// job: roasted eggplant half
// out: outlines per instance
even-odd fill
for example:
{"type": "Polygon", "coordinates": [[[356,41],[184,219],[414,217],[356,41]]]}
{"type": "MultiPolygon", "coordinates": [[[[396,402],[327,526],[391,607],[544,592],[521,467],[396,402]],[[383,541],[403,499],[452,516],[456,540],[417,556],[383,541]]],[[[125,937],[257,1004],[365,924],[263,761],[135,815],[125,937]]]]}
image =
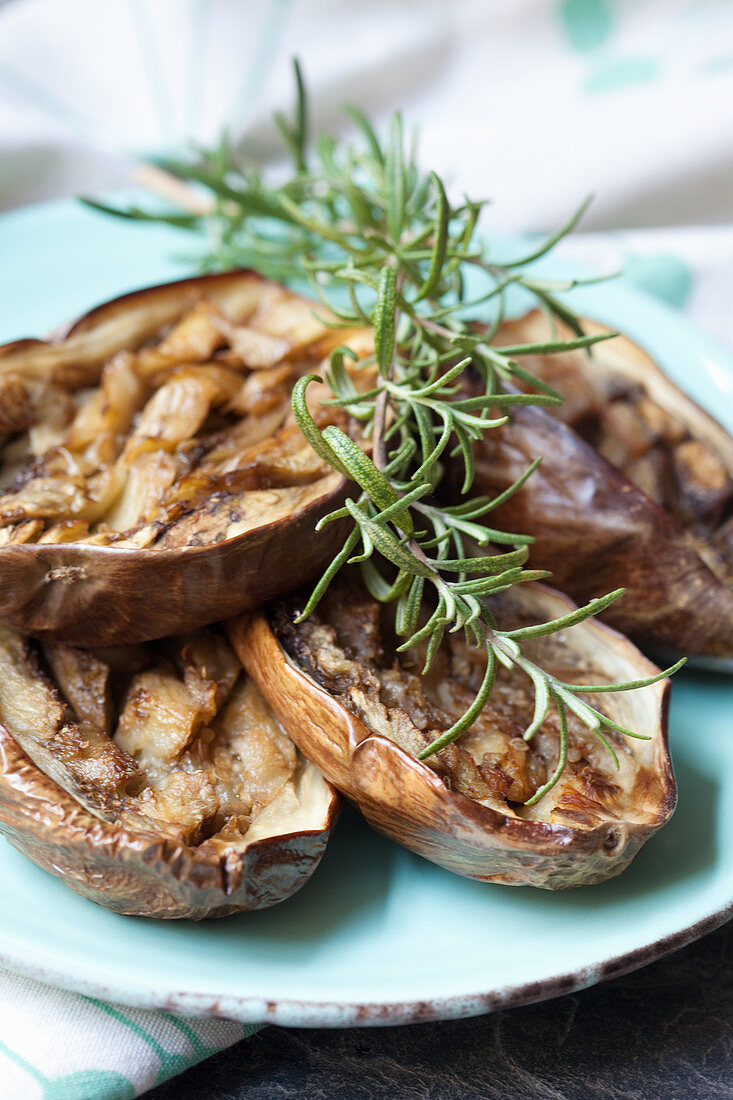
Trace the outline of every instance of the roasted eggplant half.
{"type": "MultiPolygon", "coordinates": [[[[475,492],[493,495],[507,488],[539,454],[543,461],[523,486],[494,513],[500,527],[536,538],[530,552],[531,565],[552,571],[552,583],[581,602],[623,586],[627,593],[605,612],[605,620],[657,654],[686,654],[712,663],[733,657],[733,440],[724,428],[674,385],[644,351],[626,337],[619,336],[594,346],[592,357],[583,351],[523,357],[521,364],[560,393],[565,402],[556,409],[526,407],[514,410],[508,425],[487,433],[476,449],[475,492]]],[[[548,322],[540,312],[503,325],[495,339],[502,345],[540,344],[549,338],[548,322]]],[[[591,335],[608,330],[588,320],[582,326],[591,335]]],[[[557,324],[557,338],[571,338],[574,334],[557,324]]]]}
{"type": "Polygon", "coordinates": [[[222,632],[213,628],[151,644],[84,650],[63,643],[30,641],[4,625],[0,629],[0,832],[31,861],[61,878],[77,892],[116,912],[154,917],[199,919],[272,906],[293,894],[307,881],[322,857],[337,810],[337,795],[281,728],[253,681],[248,678],[222,632]]]}
{"type": "MultiPolygon", "coordinates": [[[[289,394],[298,375],[317,366],[334,341],[333,332],[313,316],[314,304],[248,271],[187,280],[131,294],[96,309],[51,340],[22,340],[0,348],[0,619],[20,631],[86,646],[127,644],[189,631],[299,586],[329,561],[343,534],[337,528],[312,538],[315,521],[342,501],[345,483],[308,445],[291,416],[289,394]]],[[[344,414],[317,404],[313,414],[323,423],[341,422],[344,414]]]]}
{"type": "MultiPolygon", "coordinates": [[[[649,836],[668,819],[675,805],[675,787],[667,747],[666,728],[669,681],[627,693],[588,695],[588,699],[616,722],[651,738],[635,741],[609,731],[619,770],[605,747],[570,714],[568,762],[560,781],[534,805],[526,805],[556,767],[560,743],[559,724],[551,714],[531,742],[522,738],[534,712],[532,687],[522,674],[501,672],[482,714],[463,738],[421,763],[416,755],[467,710],[485,673],[485,653],[467,647],[458,634],[447,635],[427,677],[420,676],[424,653],[411,650],[398,654],[389,611],[372,599],[352,576],[334,583],[315,613],[301,623],[295,622],[304,602],[296,596],[229,622],[227,631],[238,654],[287,731],[326,777],[357,805],[371,825],[412,850],[454,872],[484,881],[557,889],[599,882],[623,871],[649,836]]],[[[525,652],[543,668],[567,682],[595,684],[645,679],[658,671],[627,639],[592,619],[556,635],[534,639],[525,652]]],[[[544,587],[523,584],[495,598],[491,608],[504,628],[552,619],[568,612],[568,599],[544,587]]]]}

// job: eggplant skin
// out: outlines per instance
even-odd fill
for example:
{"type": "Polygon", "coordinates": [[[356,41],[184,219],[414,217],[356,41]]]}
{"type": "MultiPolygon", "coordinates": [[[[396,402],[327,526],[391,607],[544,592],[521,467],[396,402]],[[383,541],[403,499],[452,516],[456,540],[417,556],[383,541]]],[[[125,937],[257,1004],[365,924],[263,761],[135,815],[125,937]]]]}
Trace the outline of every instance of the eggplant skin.
{"type": "Polygon", "coordinates": [[[299,586],[323,568],[338,549],[344,532],[336,522],[316,537],[314,527],[321,516],[342,505],[347,494],[345,481],[335,474],[330,490],[287,516],[229,540],[212,545],[171,550],[136,550],[78,544],[42,545],[11,545],[0,548],[0,616],[6,624],[40,638],[50,638],[81,646],[130,644],[194,630],[231,612],[247,609],[299,586]]]}
{"type": "MultiPolygon", "coordinates": [[[[307,582],[326,566],[343,541],[344,527],[336,522],[314,538],[314,528],[320,517],[342,505],[347,493],[346,480],[336,473],[326,477],[289,512],[222,541],[171,549],[120,548],[75,543],[47,544],[25,543],[0,546],[0,619],[21,632],[87,647],[135,643],[192,630],[251,607],[307,582]]],[[[218,275],[203,276],[140,290],[99,306],[46,341],[26,338],[0,348],[0,375],[30,371],[33,376],[52,380],[60,374],[88,385],[90,370],[120,350],[137,347],[176,320],[203,298],[222,308],[236,308],[257,286],[280,293],[283,289],[262,279],[256,272],[244,270],[218,275]]],[[[293,304],[304,312],[305,301],[292,294],[293,304]]]]}
{"type": "MultiPolygon", "coordinates": [[[[621,587],[627,592],[605,612],[602,619],[654,653],[716,659],[733,657],[733,591],[706,566],[693,540],[672,515],[649,498],[575,432],[539,406],[514,409],[509,423],[486,434],[475,450],[475,493],[492,496],[508,487],[539,454],[543,460],[523,487],[493,513],[501,529],[535,537],[529,553],[531,566],[551,570],[553,584],[581,603],[621,587]]],[[[720,440],[724,430],[667,380],[657,366],[632,342],[620,337],[598,346],[598,358],[620,341],[619,355],[627,359],[629,376],[636,372],[641,383],[652,378],[658,392],[674,391],[673,399],[699,433],[705,427],[706,438],[720,440]]],[[[586,331],[603,331],[602,326],[583,321],[586,331]]]]}
{"type": "MultiPolygon", "coordinates": [[[[435,772],[383,735],[373,734],[366,725],[301,670],[286,654],[272,630],[266,612],[261,609],[228,622],[227,631],[235,651],[288,734],[329,781],[354,802],[372,827],[447,870],[482,881],[555,890],[597,883],[623,872],[649,837],[670,818],[676,803],[676,790],[667,745],[668,679],[635,694],[636,718],[644,718],[651,741],[632,743],[649,756],[640,765],[631,798],[639,803],[635,811],[614,820],[611,815],[597,827],[585,828],[504,814],[447,787],[435,772]]],[[[599,647],[612,654],[618,670],[631,668],[639,677],[652,675],[655,669],[624,637],[595,621],[574,628],[578,654],[599,647]]],[[[565,613],[572,604],[565,597],[541,586],[526,585],[520,598],[535,600],[547,618],[565,613]]]]}
{"type": "Polygon", "coordinates": [[[222,858],[204,857],[196,848],[151,834],[129,831],[116,824],[98,819],[48,777],[25,755],[5,728],[0,725],[0,831],[13,846],[36,865],[58,877],[79,894],[117,913],[167,919],[202,919],[267,908],[287,899],[305,884],[320,862],[338,815],[339,801],[336,792],[331,789],[323,819],[314,823],[314,827],[255,840],[243,850],[222,858]]]}

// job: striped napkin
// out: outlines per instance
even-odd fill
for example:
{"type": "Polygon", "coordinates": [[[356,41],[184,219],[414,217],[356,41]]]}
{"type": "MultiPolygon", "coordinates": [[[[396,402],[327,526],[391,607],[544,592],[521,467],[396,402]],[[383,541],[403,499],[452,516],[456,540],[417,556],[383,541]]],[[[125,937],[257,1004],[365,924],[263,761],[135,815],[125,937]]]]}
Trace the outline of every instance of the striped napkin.
{"type": "Polygon", "coordinates": [[[223,1020],[188,1020],[166,1013],[132,1009],[57,989],[0,969],[0,1094],[4,1100],[128,1100],[180,1073],[219,1050],[256,1032],[260,1027],[223,1020]]]}

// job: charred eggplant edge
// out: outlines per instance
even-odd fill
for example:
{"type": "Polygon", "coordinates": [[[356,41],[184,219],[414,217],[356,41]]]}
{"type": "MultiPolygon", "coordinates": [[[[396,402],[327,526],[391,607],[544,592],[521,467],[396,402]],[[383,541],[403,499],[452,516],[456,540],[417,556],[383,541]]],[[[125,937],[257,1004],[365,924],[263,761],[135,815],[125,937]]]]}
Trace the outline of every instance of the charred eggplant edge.
{"type": "MultiPolygon", "coordinates": [[[[196,848],[149,833],[133,833],[117,823],[104,822],[93,815],[35,765],[4,726],[0,725],[0,831],[11,844],[38,866],[60,878],[76,892],[117,913],[170,919],[202,919],[270,907],[290,897],[304,885],[319,864],[338,816],[339,796],[331,785],[325,816],[312,827],[256,839],[242,850],[220,857],[202,856],[196,848]]],[[[300,765],[304,769],[315,767],[307,760],[300,765]]]]}

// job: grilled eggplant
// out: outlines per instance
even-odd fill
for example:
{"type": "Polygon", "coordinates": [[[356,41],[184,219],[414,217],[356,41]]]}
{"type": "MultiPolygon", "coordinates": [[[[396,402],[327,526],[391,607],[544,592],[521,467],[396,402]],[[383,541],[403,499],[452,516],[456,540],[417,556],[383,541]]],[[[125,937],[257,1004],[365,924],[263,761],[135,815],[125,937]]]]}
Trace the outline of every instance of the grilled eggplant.
{"type": "Polygon", "coordinates": [[[248,678],[222,633],[214,628],[156,643],[103,649],[79,649],[60,642],[31,642],[4,625],[0,630],[0,830],[12,844],[42,868],[58,876],[79,893],[116,912],[163,918],[204,918],[272,906],[293,894],[312,875],[326,846],[337,808],[337,795],[281,729],[254,683],[248,678]]]}
{"type": "MultiPolygon", "coordinates": [[[[328,562],[343,533],[337,528],[311,538],[316,519],[342,501],[346,481],[318,458],[297,429],[290,410],[289,393],[298,374],[316,367],[334,342],[333,332],[313,316],[313,304],[248,271],[182,281],[128,295],[92,311],[53,340],[22,340],[0,348],[0,619],[18,630],[83,646],[128,644],[191,630],[300,585],[328,562]]],[[[343,413],[317,404],[313,413],[321,423],[343,422],[343,413]]]]}
{"type": "MultiPolygon", "coordinates": [[[[501,672],[483,713],[463,738],[422,763],[415,755],[466,711],[483,676],[486,655],[466,647],[457,635],[448,635],[427,678],[420,677],[423,652],[398,653],[389,612],[371,598],[353,577],[336,581],[314,615],[299,625],[295,621],[303,601],[296,597],[231,621],[227,629],[237,653],[288,733],[330,781],[353,801],[375,828],[450,871],[485,881],[557,889],[599,882],[623,871],[648,837],[668,819],[675,805],[675,788],[666,742],[668,680],[635,692],[589,696],[593,704],[618,723],[651,737],[647,742],[609,733],[621,766],[616,772],[609,752],[570,714],[568,764],[559,783],[533,806],[524,805],[553,772],[559,754],[559,726],[552,714],[529,744],[521,737],[534,711],[531,684],[520,674],[501,672]]],[[[565,682],[593,684],[646,678],[658,671],[626,639],[592,619],[555,636],[536,638],[526,646],[527,654],[565,682]]],[[[496,597],[493,608],[505,628],[556,618],[569,610],[566,598],[542,586],[524,585],[496,597]]]]}
{"type": "MultiPolygon", "coordinates": [[[[733,657],[733,440],[723,427],[678,389],[638,346],[621,336],[595,346],[592,357],[581,351],[523,358],[522,363],[566,398],[557,411],[528,406],[514,411],[509,425],[488,433],[476,448],[476,492],[492,495],[510,485],[539,454],[543,461],[521,489],[494,513],[500,526],[536,537],[530,553],[531,565],[553,571],[552,583],[581,602],[622,586],[627,594],[604,613],[606,621],[654,652],[665,654],[684,653],[713,664],[733,657]]],[[[503,325],[496,337],[499,344],[539,343],[548,339],[547,321],[535,311],[520,320],[503,325]]],[[[582,325],[589,334],[607,331],[589,320],[582,325]]],[[[574,335],[560,326],[559,338],[574,335]]]]}

